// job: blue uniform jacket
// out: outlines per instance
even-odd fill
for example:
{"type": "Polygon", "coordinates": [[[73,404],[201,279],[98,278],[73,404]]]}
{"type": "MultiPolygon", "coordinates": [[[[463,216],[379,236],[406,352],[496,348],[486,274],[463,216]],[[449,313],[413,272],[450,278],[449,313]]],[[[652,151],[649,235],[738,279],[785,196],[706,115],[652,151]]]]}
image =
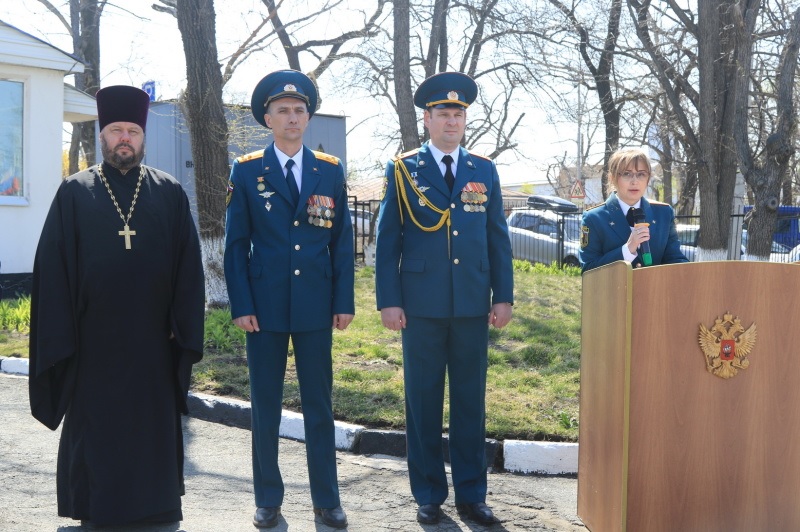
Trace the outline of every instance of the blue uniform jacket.
{"type": "Polygon", "coordinates": [[[378,309],[401,306],[408,315],[433,318],[474,317],[488,313],[492,303],[513,302],[513,273],[510,241],[504,213],[498,174],[493,162],[460,148],[453,192],[449,191],[438,166],[426,145],[389,162],[386,169],[387,187],[382,203],[378,225],[376,255],[376,293],[378,309]],[[395,168],[397,159],[402,161],[425,199],[420,198],[404,176],[401,191],[395,184],[395,168]],[[411,215],[422,227],[431,228],[441,221],[442,215],[433,208],[450,211],[450,226],[446,223],[436,231],[425,231],[415,223],[411,215]],[[405,204],[397,200],[404,189],[412,213],[407,213],[405,204]],[[464,196],[463,189],[484,190],[485,201],[476,193],[464,196]],[[434,208],[419,203],[428,201],[434,208]]]}
{"type": "MultiPolygon", "coordinates": [[[[583,272],[615,261],[624,260],[621,248],[629,239],[631,230],[619,204],[616,193],[612,193],[605,203],[587,210],[583,214],[580,260],[583,272]]],[[[654,265],[689,262],[681,251],[674,220],[674,211],[670,205],[659,202],[649,202],[646,198],[641,198],[641,207],[644,211],[646,220],[650,225],[650,248],[654,265]]]]}
{"type": "Polygon", "coordinates": [[[266,149],[243,156],[236,160],[231,171],[227,212],[224,266],[232,317],[256,315],[261,330],[277,332],[295,332],[316,330],[331,327],[333,314],[354,314],[354,242],[342,164],[335,157],[303,148],[302,186],[297,207],[292,207],[290,191],[272,143],[266,149]],[[313,225],[307,211],[309,198],[313,195],[334,199],[331,227],[313,225]]]}

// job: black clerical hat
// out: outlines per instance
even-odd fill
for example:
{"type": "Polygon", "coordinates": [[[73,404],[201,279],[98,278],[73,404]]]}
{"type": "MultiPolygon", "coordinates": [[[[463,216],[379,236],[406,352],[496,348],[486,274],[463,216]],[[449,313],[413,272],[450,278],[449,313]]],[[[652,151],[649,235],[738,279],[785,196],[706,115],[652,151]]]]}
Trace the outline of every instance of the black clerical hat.
{"type": "Polygon", "coordinates": [[[477,85],[471,77],[459,72],[443,72],[434,75],[423,81],[417,89],[414,95],[414,104],[419,108],[424,109],[448,107],[460,107],[465,109],[477,98],[477,85]]]}
{"type": "Polygon", "coordinates": [[[99,126],[101,131],[108,124],[116,122],[126,122],[135,123],[145,130],[147,120],[150,98],[146,92],[133,86],[117,85],[103,88],[97,91],[96,96],[99,126]]]}
{"type": "Polygon", "coordinates": [[[253,92],[251,99],[251,110],[255,119],[262,125],[267,127],[264,117],[267,105],[273,100],[285,97],[290,97],[298,99],[306,103],[310,117],[317,110],[318,95],[316,87],[310,78],[301,72],[293,70],[280,70],[267,75],[258,83],[253,92]]]}

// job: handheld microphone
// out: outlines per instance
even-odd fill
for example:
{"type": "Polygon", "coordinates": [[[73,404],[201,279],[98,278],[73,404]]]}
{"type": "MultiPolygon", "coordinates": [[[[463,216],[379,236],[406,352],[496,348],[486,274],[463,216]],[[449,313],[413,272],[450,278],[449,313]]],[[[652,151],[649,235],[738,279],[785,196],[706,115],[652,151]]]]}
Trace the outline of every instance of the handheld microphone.
{"type": "MultiPolygon", "coordinates": [[[[639,249],[643,265],[648,266],[652,265],[652,256],[649,241],[645,241],[640,244],[639,249]]],[[[645,222],[645,215],[643,209],[636,209],[634,213],[634,227],[642,226],[645,227],[649,227],[649,223],[645,222]]]]}

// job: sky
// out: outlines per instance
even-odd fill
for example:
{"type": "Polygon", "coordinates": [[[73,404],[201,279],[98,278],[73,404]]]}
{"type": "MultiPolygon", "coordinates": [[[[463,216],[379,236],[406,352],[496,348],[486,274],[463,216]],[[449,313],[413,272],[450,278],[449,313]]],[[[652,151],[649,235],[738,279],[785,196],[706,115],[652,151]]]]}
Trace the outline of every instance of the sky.
{"type": "MultiPolygon", "coordinates": [[[[141,87],[145,81],[156,81],[157,100],[175,99],[185,86],[185,63],[182,43],[175,18],[165,13],[158,13],[150,7],[157,0],[126,0],[107,5],[101,23],[101,86],[127,84],[141,87]]],[[[503,154],[496,160],[503,185],[541,181],[546,167],[565,152],[575,153],[577,126],[556,127],[546,124],[545,114],[537,108],[524,108],[526,116],[518,138],[528,160],[520,161],[512,154],[503,154]]],[[[347,139],[348,167],[366,167],[370,161],[386,161],[393,156],[392,149],[386,149],[372,136],[376,128],[382,127],[380,120],[363,120],[381,111],[378,104],[365,98],[354,101],[335,94],[323,95],[323,103],[319,113],[347,116],[348,135],[347,139]]],[[[60,21],[37,0],[3,0],[0,6],[0,19],[67,52],[72,52],[71,39],[60,21]]],[[[218,48],[221,58],[232,51],[245,32],[241,12],[261,6],[260,0],[228,0],[225,4],[217,0],[217,20],[218,48]],[[239,8],[235,11],[219,8],[234,3],[239,8]]],[[[267,55],[255,57],[237,69],[233,77],[225,86],[224,99],[226,103],[248,103],[252,89],[261,78],[272,70],[287,68],[287,64],[277,64],[267,55]]],[[[68,16],[67,0],[50,0],[58,7],[68,16]]],[[[319,79],[322,93],[327,74],[319,79]]]]}

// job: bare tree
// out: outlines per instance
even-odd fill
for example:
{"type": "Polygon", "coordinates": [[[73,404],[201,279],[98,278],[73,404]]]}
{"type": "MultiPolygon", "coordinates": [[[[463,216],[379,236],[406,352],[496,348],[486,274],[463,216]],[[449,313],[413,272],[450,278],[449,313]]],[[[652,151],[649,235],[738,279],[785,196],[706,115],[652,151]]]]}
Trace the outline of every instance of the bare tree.
{"type": "Polygon", "coordinates": [[[549,1],[560,11],[578,36],[578,46],[581,58],[595,84],[589,88],[596,91],[605,125],[605,143],[601,186],[603,197],[607,197],[608,174],[608,161],[612,153],[618,149],[620,137],[620,106],[625,102],[615,98],[615,92],[612,82],[616,46],[619,33],[622,4],[621,0],[612,0],[609,7],[606,33],[601,46],[592,45],[589,29],[580,21],[575,9],[558,0],[549,1]]]}
{"type": "Polygon", "coordinates": [[[753,192],[755,201],[748,227],[749,236],[747,253],[749,257],[764,260],[769,258],[780,198],[782,184],[787,182],[789,163],[795,151],[794,144],[797,122],[793,100],[794,82],[797,69],[798,51],[800,44],[800,8],[792,16],[786,18],[791,20],[775,75],[770,77],[769,89],[759,82],[763,78],[753,75],[755,41],[763,37],[756,27],[759,14],[760,2],[741,2],[734,11],[738,41],[743,44],[737,51],[737,62],[744,71],[737,81],[739,85],[736,91],[738,112],[735,125],[735,137],[740,169],[753,192]],[[746,111],[751,97],[758,112],[754,116],[746,111]],[[769,100],[774,100],[774,119],[770,121],[768,116],[769,100]],[[773,124],[768,128],[761,126],[769,121],[773,124]],[[751,85],[755,87],[755,91],[750,90],[751,85]],[[756,123],[752,129],[749,123],[756,123]]]}
{"type": "MultiPolygon", "coordinates": [[[[85,64],[84,73],[75,74],[75,88],[93,96],[100,87],[100,19],[107,0],[69,0],[69,22],[58,8],[47,0],[37,0],[58,18],[72,37],[73,53],[85,64]]],[[[87,164],[93,164],[96,160],[95,126],[94,121],[72,123],[72,133],[69,154],[69,174],[76,173],[79,169],[81,148],[87,164]]]]}
{"type": "Polygon", "coordinates": [[[397,104],[397,109],[401,132],[401,151],[411,150],[420,146],[420,141],[411,85],[410,44],[410,12],[409,0],[395,0],[394,5],[394,78],[395,96],[397,104]]]}
{"type": "MultiPolygon", "coordinates": [[[[430,2],[401,0],[393,2],[392,21],[387,21],[380,27],[393,29],[394,33],[381,31],[367,42],[362,50],[348,55],[349,76],[352,81],[348,91],[359,90],[391,107],[395,111],[394,125],[387,123],[385,114],[381,116],[381,126],[374,130],[374,138],[383,145],[382,150],[390,149],[396,153],[418,147],[425,136],[412,101],[412,91],[427,77],[443,70],[464,72],[474,78],[480,87],[478,98],[469,108],[469,120],[463,145],[470,149],[477,149],[493,159],[509,151],[519,158],[525,158],[525,150],[519,149],[515,136],[526,116],[525,109],[516,104],[534,97],[539,84],[538,71],[529,59],[537,48],[535,40],[538,31],[532,27],[529,9],[507,0],[437,0],[430,2]]],[[[386,161],[371,161],[369,171],[380,172],[386,161]]]]}
{"type": "Polygon", "coordinates": [[[209,304],[222,304],[227,302],[222,263],[225,207],[224,198],[225,184],[229,171],[228,139],[229,133],[222,98],[222,89],[237,67],[253,54],[270,48],[283,50],[290,68],[301,70],[301,54],[307,52],[318,61],[309,74],[315,81],[337,59],[342,48],[348,42],[367,38],[375,32],[375,23],[386,0],[378,0],[375,11],[365,22],[362,28],[329,38],[299,42],[294,39],[290,29],[298,28],[340,5],[343,1],[326,2],[321,8],[298,19],[284,22],[279,15],[281,4],[270,0],[262,0],[268,11],[222,66],[219,62],[216,39],[214,0],[159,0],[160,4],[153,4],[153,10],[168,13],[176,17],[182,38],[187,71],[187,87],[180,101],[189,126],[196,183],[198,214],[206,275],[206,293],[209,304]]]}
{"type": "Polygon", "coordinates": [[[699,255],[701,260],[727,259],[727,243],[730,226],[730,216],[736,172],[736,157],[733,139],[734,130],[736,78],[740,74],[735,63],[736,40],[733,35],[732,2],[725,0],[711,0],[700,2],[696,22],[690,12],[679,7],[674,0],[666,1],[673,11],[674,19],[679,20],[696,39],[698,51],[696,57],[698,88],[693,87],[692,80],[682,76],[675,64],[669,61],[663,50],[655,45],[651,33],[655,29],[650,16],[651,0],[627,0],[637,23],[637,34],[652,61],[652,69],[657,76],[684,135],[691,171],[697,170],[701,201],[700,222],[703,228],[699,240],[699,255]],[[697,127],[691,120],[685,105],[693,107],[699,117],[697,127]]]}

